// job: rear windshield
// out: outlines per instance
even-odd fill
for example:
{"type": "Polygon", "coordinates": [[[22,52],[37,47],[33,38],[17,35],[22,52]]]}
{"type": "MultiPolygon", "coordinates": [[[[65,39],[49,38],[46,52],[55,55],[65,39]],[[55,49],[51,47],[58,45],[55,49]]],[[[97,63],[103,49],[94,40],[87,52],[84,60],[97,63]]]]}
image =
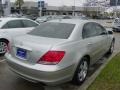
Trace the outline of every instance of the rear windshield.
{"type": "Polygon", "coordinates": [[[41,25],[35,28],[35,29],[28,33],[28,34],[38,36],[47,37],[52,38],[56,38],[67,39],[69,37],[73,30],[75,26],[75,24],[60,23],[48,22],[50,23],[45,23],[39,24],[41,25]]]}

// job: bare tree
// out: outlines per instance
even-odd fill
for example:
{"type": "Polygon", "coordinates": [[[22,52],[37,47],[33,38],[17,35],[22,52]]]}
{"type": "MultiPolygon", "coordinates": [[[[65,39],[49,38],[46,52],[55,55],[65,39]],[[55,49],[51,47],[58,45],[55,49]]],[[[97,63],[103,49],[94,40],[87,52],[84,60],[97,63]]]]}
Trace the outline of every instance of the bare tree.
{"type": "Polygon", "coordinates": [[[24,3],[24,0],[16,0],[15,3],[15,5],[19,7],[19,14],[21,12],[21,8],[24,3]]]}

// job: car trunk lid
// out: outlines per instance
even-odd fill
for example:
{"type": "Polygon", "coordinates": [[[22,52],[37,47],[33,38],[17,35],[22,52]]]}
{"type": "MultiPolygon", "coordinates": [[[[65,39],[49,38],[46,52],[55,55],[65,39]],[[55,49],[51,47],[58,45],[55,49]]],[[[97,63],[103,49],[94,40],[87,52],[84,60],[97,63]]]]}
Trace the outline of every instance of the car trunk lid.
{"type": "Polygon", "coordinates": [[[21,36],[15,39],[13,43],[14,43],[11,50],[14,50],[10,52],[13,54],[11,55],[13,55],[20,60],[24,62],[34,64],[45,54],[54,46],[58,44],[60,44],[66,41],[65,39],[59,39],[49,38],[34,36],[28,35],[24,35],[26,36],[21,36]]]}

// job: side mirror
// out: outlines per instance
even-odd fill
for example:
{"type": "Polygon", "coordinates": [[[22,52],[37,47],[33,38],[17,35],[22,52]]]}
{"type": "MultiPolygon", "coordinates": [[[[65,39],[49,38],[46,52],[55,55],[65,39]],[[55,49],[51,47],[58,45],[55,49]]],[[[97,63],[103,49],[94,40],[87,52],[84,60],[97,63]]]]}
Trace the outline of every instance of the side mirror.
{"type": "Polygon", "coordinates": [[[108,31],[108,34],[112,35],[114,33],[112,31],[108,31]]]}
{"type": "Polygon", "coordinates": [[[108,32],[103,32],[99,35],[106,35],[107,33],[108,32]]]}

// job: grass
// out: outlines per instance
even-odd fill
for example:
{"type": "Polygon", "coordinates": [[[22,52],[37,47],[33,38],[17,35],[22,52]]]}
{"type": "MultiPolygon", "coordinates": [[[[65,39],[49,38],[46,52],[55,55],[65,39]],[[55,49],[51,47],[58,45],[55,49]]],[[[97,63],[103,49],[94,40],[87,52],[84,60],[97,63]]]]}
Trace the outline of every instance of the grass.
{"type": "Polygon", "coordinates": [[[101,72],[96,79],[89,87],[87,90],[120,90],[120,53],[118,54],[114,57],[112,59],[107,65],[101,72]]]}

